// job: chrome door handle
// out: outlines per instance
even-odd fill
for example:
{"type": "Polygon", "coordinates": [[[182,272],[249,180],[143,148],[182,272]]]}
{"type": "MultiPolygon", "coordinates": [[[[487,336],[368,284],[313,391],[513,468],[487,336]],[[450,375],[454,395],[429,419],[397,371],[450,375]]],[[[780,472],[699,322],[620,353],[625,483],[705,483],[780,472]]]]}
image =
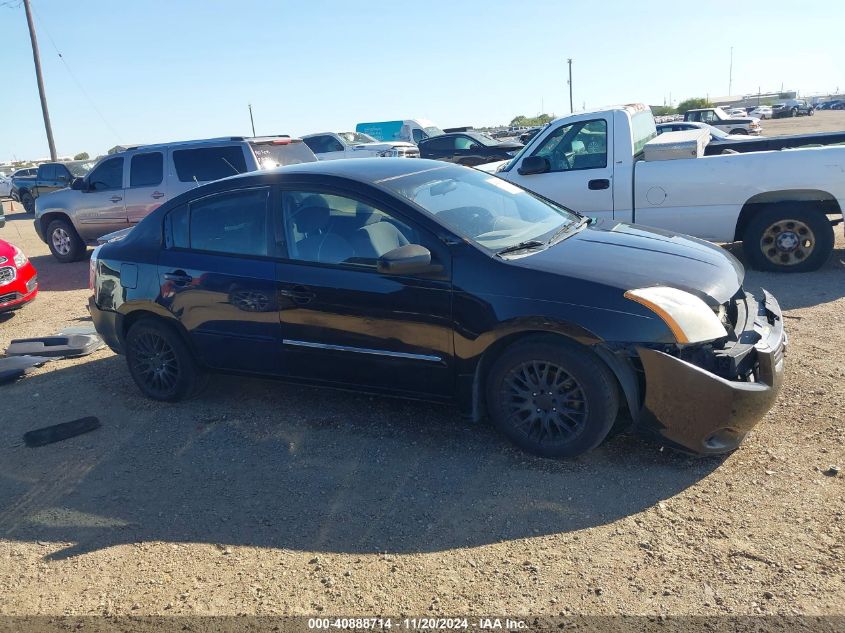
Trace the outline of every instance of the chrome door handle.
{"type": "Polygon", "coordinates": [[[111,202],[115,203],[120,201],[124,199],[123,198],[119,196],[112,196],[110,199],[111,202]]]}
{"type": "Polygon", "coordinates": [[[309,303],[316,297],[316,294],[307,287],[301,285],[297,285],[290,289],[282,289],[279,291],[279,295],[289,299],[295,303],[302,305],[309,303]]]}
{"type": "Polygon", "coordinates": [[[188,275],[183,271],[175,271],[171,273],[165,273],[163,276],[165,280],[174,282],[176,284],[188,284],[192,281],[192,277],[188,275]]]}
{"type": "Polygon", "coordinates": [[[161,198],[165,196],[165,193],[159,192],[160,191],[156,191],[151,194],[151,196],[152,198],[157,199],[161,198]]]}

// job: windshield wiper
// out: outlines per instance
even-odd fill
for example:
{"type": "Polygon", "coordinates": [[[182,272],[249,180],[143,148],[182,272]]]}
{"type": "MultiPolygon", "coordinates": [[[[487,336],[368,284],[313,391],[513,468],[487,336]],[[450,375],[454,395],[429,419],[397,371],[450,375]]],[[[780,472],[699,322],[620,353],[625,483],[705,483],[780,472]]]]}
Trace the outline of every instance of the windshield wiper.
{"type": "Polygon", "coordinates": [[[555,232],[545,244],[550,245],[565,234],[572,232],[588,223],[590,221],[588,217],[582,216],[577,223],[564,225],[557,230],[555,232]]]}
{"type": "Polygon", "coordinates": [[[497,252],[496,255],[501,255],[534,248],[547,246],[545,242],[534,239],[530,239],[505,248],[497,252]]]}

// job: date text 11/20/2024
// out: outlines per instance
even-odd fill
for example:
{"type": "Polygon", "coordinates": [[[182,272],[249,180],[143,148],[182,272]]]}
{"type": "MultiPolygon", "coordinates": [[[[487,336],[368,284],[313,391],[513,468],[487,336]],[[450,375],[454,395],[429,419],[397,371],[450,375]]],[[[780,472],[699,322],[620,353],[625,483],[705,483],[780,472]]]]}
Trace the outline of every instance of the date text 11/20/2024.
{"type": "Polygon", "coordinates": [[[517,619],[488,617],[474,618],[390,618],[374,617],[332,618],[309,618],[307,623],[308,629],[321,630],[341,629],[346,630],[459,630],[504,630],[509,631],[525,629],[527,625],[524,620],[517,619]]]}

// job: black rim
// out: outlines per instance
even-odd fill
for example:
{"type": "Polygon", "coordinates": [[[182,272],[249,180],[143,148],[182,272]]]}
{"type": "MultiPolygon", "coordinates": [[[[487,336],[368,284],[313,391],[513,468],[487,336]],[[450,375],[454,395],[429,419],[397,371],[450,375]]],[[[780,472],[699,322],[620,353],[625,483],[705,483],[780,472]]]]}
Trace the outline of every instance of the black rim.
{"type": "Polygon", "coordinates": [[[134,338],[132,345],[132,362],[136,373],[150,391],[162,395],[169,394],[176,386],[179,373],[179,366],[175,351],[167,341],[159,335],[151,332],[145,332],[134,338]]]}
{"type": "Polygon", "coordinates": [[[508,423],[527,439],[540,444],[556,444],[567,443],[575,439],[585,427],[588,414],[588,408],[582,387],[571,375],[558,365],[545,361],[529,361],[512,368],[505,377],[503,383],[503,397],[508,423]]]}

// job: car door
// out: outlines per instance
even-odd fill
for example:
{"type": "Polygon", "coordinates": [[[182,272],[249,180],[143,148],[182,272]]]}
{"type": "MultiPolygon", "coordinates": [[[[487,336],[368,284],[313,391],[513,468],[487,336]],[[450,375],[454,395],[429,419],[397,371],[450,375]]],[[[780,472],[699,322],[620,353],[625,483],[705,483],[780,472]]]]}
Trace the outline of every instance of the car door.
{"type": "Polygon", "coordinates": [[[612,132],[607,119],[600,118],[575,122],[552,129],[536,145],[529,155],[544,158],[548,161],[548,171],[543,173],[521,174],[520,169],[525,156],[510,170],[498,175],[586,215],[612,218],[614,206],[612,182],[613,175],[612,132]]]}
{"type": "Polygon", "coordinates": [[[129,156],[129,184],[125,192],[125,201],[127,220],[130,225],[136,224],[166,200],[166,185],[164,177],[164,151],[142,151],[129,156]]]}
{"type": "Polygon", "coordinates": [[[84,240],[91,241],[102,235],[127,227],[127,221],[124,197],[124,167],[125,161],[123,156],[118,156],[104,160],[85,177],[85,187],[80,193],[78,205],[73,214],[73,218],[76,229],[84,240]]]}
{"type": "Polygon", "coordinates": [[[165,248],[160,252],[158,266],[160,292],[157,302],[174,315],[184,327],[196,352],[205,364],[218,369],[249,372],[278,373],[281,360],[279,319],[276,298],[275,262],[269,255],[268,209],[271,192],[270,187],[256,187],[215,193],[198,198],[171,211],[164,220],[165,248]]]}
{"type": "Polygon", "coordinates": [[[399,202],[387,204],[374,193],[369,198],[339,190],[304,186],[284,187],[276,215],[279,228],[277,240],[283,245],[285,256],[277,265],[279,308],[283,340],[285,372],[291,377],[339,385],[448,398],[453,394],[453,333],[451,313],[451,263],[448,250],[429,230],[398,211],[399,202]],[[376,262],[383,253],[413,242],[426,246],[442,270],[424,275],[394,275],[378,272],[376,262]]]}

